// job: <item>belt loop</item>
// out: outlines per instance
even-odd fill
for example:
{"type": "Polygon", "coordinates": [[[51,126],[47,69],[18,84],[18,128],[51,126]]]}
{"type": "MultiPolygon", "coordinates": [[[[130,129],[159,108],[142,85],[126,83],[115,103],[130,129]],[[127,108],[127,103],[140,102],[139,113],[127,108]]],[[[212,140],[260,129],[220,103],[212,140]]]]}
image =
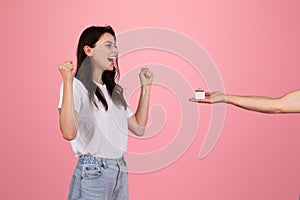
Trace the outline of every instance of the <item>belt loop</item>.
{"type": "Polygon", "coordinates": [[[121,161],[120,163],[121,159],[116,159],[118,167],[120,168],[121,166],[121,161]]]}
{"type": "Polygon", "coordinates": [[[107,168],[107,164],[105,158],[101,158],[101,163],[103,167],[103,168],[107,168]]]}

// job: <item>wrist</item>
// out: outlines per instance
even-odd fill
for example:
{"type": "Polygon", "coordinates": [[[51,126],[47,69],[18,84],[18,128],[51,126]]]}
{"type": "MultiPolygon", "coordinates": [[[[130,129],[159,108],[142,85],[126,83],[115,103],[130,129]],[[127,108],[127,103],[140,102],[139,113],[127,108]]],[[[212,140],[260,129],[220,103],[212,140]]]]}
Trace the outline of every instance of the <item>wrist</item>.
{"type": "Polygon", "coordinates": [[[151,85],[153,84],[142,84],[141,87],[142,90],[147,90],[151,89],[151,85]]]}
{"type": "Polygon", "coordinates": [[[73,79],[64,79],[63,81],[64,85],[68,86],[72,86],[73,84],[73,79]]]}
{"type": "Polygon", "coordinates": [[[151,85],[142,85],[141,88],[141,94],[142,96],[147,95],[149,95],[151,90],[151,85]]]}
{"type": "Polygon", "coordinates": [[[223,102],[226,103],[230,103],[228,104],[232,103],[232,96],[230,95],[224,94],[224,97],[223,102]]]}

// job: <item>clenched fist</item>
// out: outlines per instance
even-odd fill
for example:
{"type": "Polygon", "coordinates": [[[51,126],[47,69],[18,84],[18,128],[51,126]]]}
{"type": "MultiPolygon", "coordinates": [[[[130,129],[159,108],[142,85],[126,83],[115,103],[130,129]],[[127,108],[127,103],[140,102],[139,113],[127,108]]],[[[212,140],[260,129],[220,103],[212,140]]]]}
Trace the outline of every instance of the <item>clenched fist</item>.
{"type": "Polygon", "coordinates": [[[142,68],[140,73],[139,74],[141,85],[144,86],[148,85],[150,86],[152,84],[154,75],[153,74],[148,68],[142,68]]]}
{"type": "Polygon", "coordinates": [[[73,81],[73,76],[72,71],[74,68],[72,61],[67,61],[62,64],[58,66],[58,68],[60,72],[64,82],[71,81],[73,81]]]}

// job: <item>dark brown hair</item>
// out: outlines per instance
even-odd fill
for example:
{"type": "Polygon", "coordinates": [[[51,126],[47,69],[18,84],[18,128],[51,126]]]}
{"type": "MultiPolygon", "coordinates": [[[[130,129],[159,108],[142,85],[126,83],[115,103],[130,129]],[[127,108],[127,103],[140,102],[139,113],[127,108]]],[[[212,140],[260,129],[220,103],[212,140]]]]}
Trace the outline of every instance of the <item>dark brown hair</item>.
{"type": "MultiPolygon", "coordinates": [[[[84,50],[84,46],[88,45],[89,47],[94,48],[96,43],[104,33],[110,33],[116,41],[115,31],[109,26],[92,26],[85,29],[82,33],[79,40],[77,51],[77,71],[75,77],[81,81],[86,88],[88,92],[89,96],[90,104],[95,106],[98,110],[98,107],[96,101],[98,99],[102,104],[107,112],[108,108],[108,104],[100,88],[94,83],[92,79],[93,75],[92,64],[90,58],[85,54],[84,50]],[[95,94],[97,98],[95,100],[95,94]]],[[[125,100],[123,95],[123,91],[122,87],[116,84],[115,80],[120,78],[120,74],[118,64],[116,61],[116,65],[112,71],[106,70],[102,73],[102,80],[105,85],[108,92],[114,104],[118,106],[122,106],[127,110],[127,104],[125,100]]]]}

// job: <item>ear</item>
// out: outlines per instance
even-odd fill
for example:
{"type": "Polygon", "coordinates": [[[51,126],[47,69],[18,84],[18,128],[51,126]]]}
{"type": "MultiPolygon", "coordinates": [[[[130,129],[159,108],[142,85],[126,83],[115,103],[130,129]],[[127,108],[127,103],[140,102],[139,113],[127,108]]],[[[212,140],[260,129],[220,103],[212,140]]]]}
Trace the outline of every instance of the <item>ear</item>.
{"type": "Polygon", "coordinates": [[[85,45],[83,48],[84,51],[87,56],[91,57],[92,55],[93,48],[89,47],[91,46],[85,45]]]}

